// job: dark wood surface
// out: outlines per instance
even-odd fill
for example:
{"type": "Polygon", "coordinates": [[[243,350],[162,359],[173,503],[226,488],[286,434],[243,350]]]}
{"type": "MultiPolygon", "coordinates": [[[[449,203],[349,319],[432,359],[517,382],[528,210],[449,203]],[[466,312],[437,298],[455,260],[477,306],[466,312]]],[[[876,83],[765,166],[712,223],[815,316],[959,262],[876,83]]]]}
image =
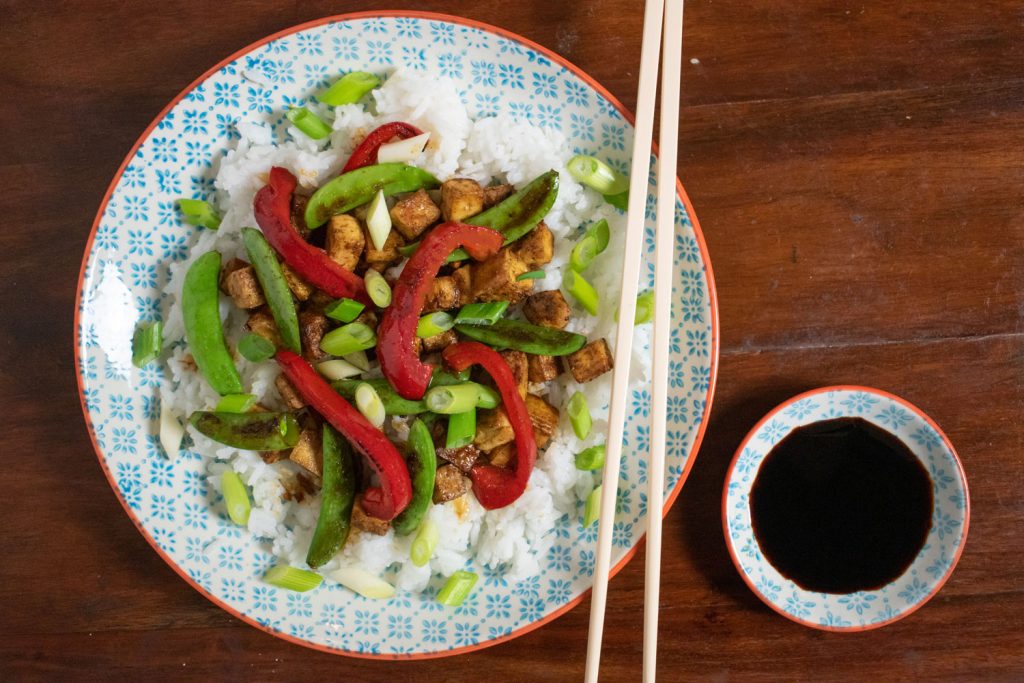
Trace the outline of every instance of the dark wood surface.
{"type": "MultiPolygon", "coordinates": [[[[1007,680],[1024,678],[1024,186],[1024,5],[1008,0],[971,3],[689,0],[686,19],[680,173],[703,225],[717,276],[722,326],[719,386],[709,430],[692,475],[665,525],[660,662],[662,680],[981,678],[1007,680]],[[901,395],[928,411],[958,447],[969,477],[973,515],[966,551],[950,582],[927,607],[895,625],[863,634],[830,634],[799,627],[768,611],[744,586],[729,561],[720,530],[719,497],[726,466],[741,437],[767,409],[798,391],[837,382],[873,385],[901,395]]],[[[3,437],[0,483],[5,512],[0,533],[0,679],[394,680],[577,680],[583,675],[588,605],[517,641],[452,659],[412,663],[365,662],[317,653],[277,640],[228,616],[186,585],[152,552],[122,511],[96,463],[79,410],[72,355],[72,314],[80,258],[96,208],[123,155],[156,113],[193,78],[230,53],[276,30],[328,14],[426,3],[376,2],[2,2],[0,8],[0,415],[3,437]]],[[[641,2],[437,1],[428,8],[498,24],[551,48],[583,67],[632,108],[639,53],[641,2]]],[[[643,579],[642,554],[611,583],[602,673],[605,680],[639,680],[643,579]]]]}

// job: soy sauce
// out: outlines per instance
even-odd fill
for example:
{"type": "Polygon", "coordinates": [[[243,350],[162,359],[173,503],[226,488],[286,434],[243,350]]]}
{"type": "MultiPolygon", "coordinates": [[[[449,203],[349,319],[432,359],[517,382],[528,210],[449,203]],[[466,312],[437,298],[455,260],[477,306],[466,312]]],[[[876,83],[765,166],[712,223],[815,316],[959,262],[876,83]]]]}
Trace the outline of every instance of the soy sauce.
{"type": "Polygon", "coordinates": [[[766,455],[751,490],[750,503],[754,534],[765,557],[780,573],[806,590],[828,593],[845,593],[882,588],[906,571],[923,546],[930,529],[933,506],[932,483],[925,468],[904,443],[890,433],[860,418],[841,418],[812,423],[793,430],[766,455]]]}

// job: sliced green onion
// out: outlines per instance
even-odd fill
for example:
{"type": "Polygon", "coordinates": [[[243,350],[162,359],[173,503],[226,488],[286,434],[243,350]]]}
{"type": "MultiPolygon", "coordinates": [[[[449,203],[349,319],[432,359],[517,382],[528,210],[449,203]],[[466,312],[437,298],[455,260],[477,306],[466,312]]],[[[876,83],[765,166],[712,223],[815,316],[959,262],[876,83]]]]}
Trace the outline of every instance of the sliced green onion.
{"type": "Polygon", "coordinates": [[[592,420],[587,400],[583,393],[576,391],[567,403],[567,410],[574,432],[579,439],[585,439],[590,433],[592,426],[592,420]]]}
{"type": "Polygon", "coordinates": [[[534,271],[529,271],[518,276],[515,280],[520,281],[542,279],[546,276],[545,270],[532,270],[534,271]]]}
{"type": "Polygon", "coordinates": [[[379,190],[370,203],[366,218],[366,224],[372,243],[377,250],[383,250],[387,239],[391,231],[392,223],[383,190],[379,190]]]}
{"type": "Polygon", "coordinates": [[[395,590],[391,584],[361,568],[355,567],[344,567],[333,572],[330,576],[341,585],[364,597],[371,599],[386,599],[394,596],[395,590]]]}
{"type": "Polygon", "coordinates": [[[454,319],[448,312],[438,311],[422,316],[417,323],[417,329],[416,333],[418,338],[427,338],[442,334],[451,329],[454,325],[454,319]]]}
{"type": "Polygon", "coordinates": [[[382,427],[386,416],[386,411],[384,405],[376,391],[369,383],[363,382],[356,387],[355,394],[355,398],[356,406],[366,419],[378,429],[382,427]]]}
{"type": "Polygon", "coordinates": [[[601,444],[585,449],[576,455],[575,460],[575,465],[577,469],[587,471],[592,471],[600,469],[604,465],[605,459],[605,445],[601,444]]]}
{"type": "Polygon", "coordinates": [[[263,581],[271,585],[281,588],[298,592],[305,592],[318,587],[323,582],[323,577],[314,572],[294,567],[284,564],[278,564],[267,572],[263,577],[263,581]]]}
{"type": "Polygon", "coordinates": [[[610,228],[606,219],[600,219],[587,229],[585,236],[593,236],[597,241],[597,253],[600,254],[606,249],[610,241],[610,228]]]}
{"type": "Polygon", "coordinates": [[[463,306],[455,318],[455,324],[490,325],[500,319],[507,309],[509,305],[509,301],[499,301],[497,302],[476,303],[463,306]]]}
{"type": "Polygon", "coordinates": [[[628,180],[605,163],[595,157],[583,155],[576,155],[569,160],[566,167],[572,177],[579,182],[590,187],[603,195],[614,195],[628,191],[628,180]]]}
{"type": "Polygon", "coordinates": [[[587,310],[592,315],[596,315],[598,310],[599,301],[599,297],[593,286],[582,276],[574,270],[569,270],[564,277],[563,282],[569,294],[587,310]]]}
{"type": "Polygon", "coordinates": [[[477,574],[462,570],[458,570],[448,578],[444,586],[439,592],[436,599],[443,605],[451,607],[459,607],[471,592],[476,583],[478,578],[477,574]]]}
{"type": "Polygon", "coordinates": [[[262,336],[252,333],[248,333],[242,338],[238,344],[238,351],[246,360],[256,363],[264,361],[270,358],[274,355],[276,350],[274,344],[262,336]]]}
{"type": "Polygon", "coordinates": [[[584,235],[574,246],[570,255],[570,266],[574,271],[579,272],[583,271],[593,260],[598,255],[598,243],[596,239],[589,235],[584,235]]]}
{"type": "Polygon", "coordinates": [[[187,223],[196,226],[202,227],[213,230],[218,230],[221,220],[217,212],[211,204],[205,201],[201,200],[182,198],[178,200],[178,205],[181,212],[187,223]]]}
{"type": "Polygon", "coordinates": [[[140,368],[158,358],[162,347],[162,323],[158,321],[139,325],[136,329],[132,341],[132,361],[134,366],[140,368]]]}
{"type": "Polygon", "coordinates": [[[641,293],[637,296],[634,320],[634,324],[637,325],[648,323],[653,319],[654,303],[654,294],[652,289],[641,293]]]}
{"type": "Polygon", "coordinates": [[[428,390],[425,395],[424,400],[429,410],[436,413],[445,414],[452,414],[463,413],[475,409],[480,395],[479,385],[475,383],[469,383],[435,387],[428,390]]]}
{"type": "Polygon", "coordinates": [[[161,445],[170,460],[176,459],[179,453],[184,436],[184,429],[179,419],[172,409],[161,404],[159,437],[161,445]]]}
{"type": "Polygon", "coordinates": [[[222,397],[215,408],[214,412],[243,413],[249,412],[257,402],[257,397],[253,394],[230,394],[222,397]]]}
{"type": "Polygon", "coordinates": [[[588,527],[596,521],[600,517],[601,495],[602,486],[598,485],[589,494],[585,504],[583,523],[584,528],[588,527]]]}
{"type": "Polygon", "coordinates": [[[364,282],[367,293],[374,304],[381,308],[385,308],[390,305],[392,298],[392,291],[390,285],[380,273],[373,269],[368,269],[364,275],[364,282]]]}
{"type": "Polygon", "coordinates": [[[248,492],[239,475],[233,470],[225,470],[222,476],[222,483],[221,490],[229,517],[234,523],[240,526],[247,526],[251,510],[251,505],[248,492]]]}
{"type": "Polygon", "coordinates": [[[300,131],[312,139],[319,140],[329,135],[332,131],[331,126],[325,122],[318,116],[304,107],[290,108],[286,114],[286,116],[300,131]]]}
{"type": "Polygon", "coordinates": [[[350,363],[364,372],[370,371],[370,362],[364,349],[348,354],[344,355],[343,359],[350,363]]]}
{"type": "Polygon", "coordinates": [[[333,302],[324,308],[324,312],[326,316],[343,323],[349,323],[353,321],[362,313],[365,308],[365,304],[355,300],[347,298],[342,298],[333,302]]]}
{"type": "Polygon", "coordinates": [[[346,360],[342,359],[334,359],[317,363],[317,371],[326,378],[333,381],[355,377],[362,374],[363,370],[346,360]]]}
{"type": "Polygon", "coordinates": [[[624,211],[628,211],[629,193],[628,189],[618,194],[607,194],[603,195],[604,200],[614,207],[624,211]]]}
{"type": "Polygon", "coordinates": [[[345,356],[354,352],[372,348],[376,343],[376,335],[373,329],[364,323],[353,322],[328,332],[321,340],[320,346],[321,350],[334,356],[345,356]]]}
{"type": "Polygon", "coordinates": [[[471,444],[475,438],[476,430],[476,410],[475,408],[465,412],[453,414],[449,416],[446,438],[446,449],[459,448],[471,444]]]}
{"type": "Polygon", "coordinates": [[[477,408],[486,409],[492,409],[501,404],[501,396],[497,391],[490,387],[477,384],[479,394],[476,405],[477,408]]]}
{"type": "Polygon", "coordinates": [[[330,106],[337,106],[355,103],[372,90],[380,85],[380,79],[372,73],[358,71],[348,73],[333,84],[318,97],[319,101],[330,106]]]}
{"type": "Polygon", "coordinates": [[[413,540],[410,549],[410,556],[412,561],[415,566],[420,567],[425,566],[432,556],[439,540],[439,528],[432,520],[426,519],[422,523],[418,530],[416,535],[413,540]]]}
{"type": "Polygon", "coordinates": [[[392,143],[384,144],[379,147],[377,155],[377,163],[387,163],[391,162],[410,163],[416,160],[424,149],[430,136],[429,131],[409,138],[398,140],[392,143]]]}

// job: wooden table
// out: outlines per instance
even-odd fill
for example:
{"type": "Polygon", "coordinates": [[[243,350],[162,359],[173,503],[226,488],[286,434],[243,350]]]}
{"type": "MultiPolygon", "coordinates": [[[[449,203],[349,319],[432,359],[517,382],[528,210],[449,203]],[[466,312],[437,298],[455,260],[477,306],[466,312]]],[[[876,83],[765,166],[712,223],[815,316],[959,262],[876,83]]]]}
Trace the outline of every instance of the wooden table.
{"type": "MultiPolygon", "coordinates": [[[[718,396],[698,464],[665,524],[660,661],[662,680],[694,679],[934,677],[1020,679],[1024,674],[1024,157],[1024,6],[1008,0],[973,3],[689,0],[686,23],[680,173],[700,217],[714,262],[723,324],[718,396]],[[834,383],[861,383],[893,391],[928,411],[958,447],[968,473],[974,515],[966,551],[950,582],[926,609],[874,633],[828,634],[796,626],[769,611],[745,588],[728,559],[720,529],[719,498],[726,465],[743,434],[770,406],[801,390],[834,383]]],[[[6,512],[0,536],[0,678],[391,680],[578,680],[582,673],[589,608],[585,605],[517,641],[452,659],[415,663],[378,663],[334,657],[287,644],[231,618],[186,585],[152,552],[122,511],[96,463],[80,414],[72,356],[72,317],[79,262],[95,210],[113,173],[138,134],[171,97],[220,58],[271,32],[330,13],[424,3],[189,1],[47,3],[0,1],[0,319],[0,399],[4,440],[0,480],[6,512]]],[[[501,25],[566,55],[633,107],[641,27],[638,0],[560,3],[546,0],[437,2],[430,8],[501,25]]],[[[642,554],[611,583],[603,672],[605,680],[639,679],[643,577],[642,554]]]]}

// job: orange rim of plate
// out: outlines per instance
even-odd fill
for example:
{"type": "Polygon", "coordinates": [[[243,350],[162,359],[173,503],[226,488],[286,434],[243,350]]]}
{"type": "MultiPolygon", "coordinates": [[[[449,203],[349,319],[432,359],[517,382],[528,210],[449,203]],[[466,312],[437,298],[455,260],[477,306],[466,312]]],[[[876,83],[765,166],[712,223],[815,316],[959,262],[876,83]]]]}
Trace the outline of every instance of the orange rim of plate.
{"type": "MultiPolygon", "coordinates": [[[[388,10],[340,14],[309,21],[271,34],[236,51],[196,78],[165,106],[139,136],[117,170],[100,204],[85,247],[78,280],[74,318],[74,357],[79,398],[94,451],[112,489],[117,492],[118,488],[99,447],[85,401],[80,352],[80,306],[85,274],[97,230],[111,196],[130,160],[164,116],[191,91],[226,65],[265,44],[294,33],[326,24],[373,18],[405,17],[440,21],[479,29],[517,42],[544,55],[580,78],[607,100],[633,125],[636,118],[615,96],[576,65],[547,48],[518,34],[487,23],[441,13],[407,10],[388,10]]],[[[186,582],[221,609],[252,626],[280,639],[318,651],[357,658],[383,660],[417,660],[442,658],[484,649],[522,636],[552,621],[583,602],[592,593],[589,588],[574,599],[538,620],[502,636],[468,646],[429,653],[381,654],[355,652],[314,643],[268,628],[230,606],[200,586],[159,547],[121,496],[116,496],[126,514],[155,552],[186,582]]],[[[709,252],[692,205],[681,183],[677,178],[677,194],[682,200],[699,246],[707,276],[712,334],[709,386],[705,398],[705,408],[682,474],[665,502],[662,517],[666,515],[678,496],[695,460],[705,432],[716,386],[719,356],[719,322],[717,296],[709,252]]],[[[609,581],[631,560],[646,539],[644,534],[610,570],[609,581]]],[[[657,156],[657,144],[651,147],[657,156]]]]}
{"type": "Polygon", "coordinates": [[[856,385],[834,385],[811,390],[792,397],[779,404],[762,417],[747,434],[736,450],[727,470],[723,487],[721,510],[723,533],[730,557],[737,572],[751,591],[772,610],[795,623],[815,629],[834,632],[858,632],[872,630],[897,622],[915,612],[931,600],[946,583],[957,565],[965,547],[969,529],[970,513],[970,499],[967,480],[959,455],[942,429],[922,410],[905,399],[880,389],[856,385]],[[807,398],[835,391],[850,391],[866,393],[893,400],[917,415],[933,428],[951,454],[964,489],[965,505],[961,539],[956,552],[947,570],[931,591],[902,613],[884,621],[865,625],[843,626],[829,626],[799,618],[785,611],[761,593],[743,570],[729,533],[727,506],[729,486],[736,466],[743,451],[754,436],[768,421],[790,405],[807,398]]]}

